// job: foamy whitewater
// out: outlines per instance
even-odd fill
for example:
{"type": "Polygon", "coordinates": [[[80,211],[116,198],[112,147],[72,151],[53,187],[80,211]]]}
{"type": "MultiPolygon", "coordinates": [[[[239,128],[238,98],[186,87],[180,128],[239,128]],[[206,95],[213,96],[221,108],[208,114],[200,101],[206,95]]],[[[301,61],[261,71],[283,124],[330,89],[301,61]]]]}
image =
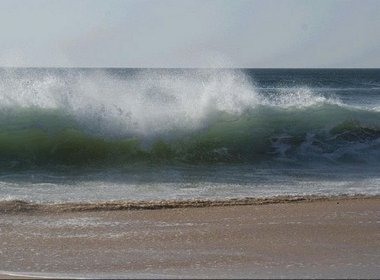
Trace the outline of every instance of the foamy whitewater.
{"type": "Polygon", "coordinates": [[[120,200],[217,199],[284,196],[380,194],[380,70],[374,69],[341,70],[263,69],[75,69],[0,69],[0,198],[7,201],[18,200],[40,203],[85,202],[120,200]]]}

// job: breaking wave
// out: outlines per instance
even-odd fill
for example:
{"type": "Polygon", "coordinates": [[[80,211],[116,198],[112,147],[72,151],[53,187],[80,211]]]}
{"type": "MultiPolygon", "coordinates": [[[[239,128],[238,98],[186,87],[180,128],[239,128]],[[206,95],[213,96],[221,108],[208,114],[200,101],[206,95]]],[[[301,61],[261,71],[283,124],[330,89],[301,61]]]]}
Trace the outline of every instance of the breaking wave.
{"type": "Polygon", "coordinates": [[[32,70],[2,69],[0,73],[0,168],[25,168],[62,165],[67,166],[120,166],[142,162],[160,162],[213,163],[248,162],[252,163],[271,162],[291,164],[347,163],[380,164],[380,111],[347,105],[331,93],[327,94],[304,86],[294,86],[266,92],[259,90],[249,76],[238,70],[146,70],[118,73],[102,70],[87,71],[58,69],[54,70],[38,69],[32,70]]]}

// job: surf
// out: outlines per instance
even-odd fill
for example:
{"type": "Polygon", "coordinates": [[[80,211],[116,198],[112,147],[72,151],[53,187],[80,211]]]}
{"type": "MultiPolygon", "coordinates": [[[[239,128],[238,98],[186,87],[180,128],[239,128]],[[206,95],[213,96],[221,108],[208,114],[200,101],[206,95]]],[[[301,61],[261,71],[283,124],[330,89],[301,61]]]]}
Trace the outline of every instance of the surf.
{"type": "Polygon", "coordinates": [[[80,166],[111,167],[142,163],[185,163],[189,164],[216,163],[255,163],[270,162],[278,164],[378,164],[380,160],[380,112],[372,108],[348,105],[330,91],[324,94],[304,85],[288,86],[269,91],[261,90],[254,80],[242,70],[218,69],[186,70],[180,69],[148,70],[122,70],[115,72],[99,69],[90,71],[77,69],[3,69],[0,74],[0,169],[22,169],[61,166],[80,166]]]}

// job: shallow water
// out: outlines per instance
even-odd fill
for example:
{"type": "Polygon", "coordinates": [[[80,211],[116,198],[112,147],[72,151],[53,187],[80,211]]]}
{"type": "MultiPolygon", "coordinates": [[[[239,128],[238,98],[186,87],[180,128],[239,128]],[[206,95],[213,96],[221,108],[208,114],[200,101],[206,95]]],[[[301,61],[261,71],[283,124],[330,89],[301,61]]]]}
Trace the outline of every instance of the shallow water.
{"type": "Polygon", "coordinates": [[[50,174],[34,172],[27,172],[0,176],[0,194],[4,200],[20,200],[38,203],[73,202],[89,202],[119,200],[176,200],[199,199],[226,199],[230,198],[316,195],[331,196],[344,194],[353,195],[357,194],[380,195],[380,185],[379,170],[359,169],[346,168],[338,170],[334,169],[259,169],[249,165],[230,166],[172,166],[125,170],[82,172],[76,175],[60,174],[50,174]]]}

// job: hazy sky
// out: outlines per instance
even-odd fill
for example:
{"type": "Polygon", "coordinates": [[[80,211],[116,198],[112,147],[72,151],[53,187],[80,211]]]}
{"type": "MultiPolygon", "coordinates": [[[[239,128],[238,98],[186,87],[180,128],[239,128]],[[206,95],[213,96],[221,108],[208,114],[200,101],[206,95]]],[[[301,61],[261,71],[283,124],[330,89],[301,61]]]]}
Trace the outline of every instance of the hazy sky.
{"type": "Polygon", "coordinates": [[[313,0],[309,1],[265,0],[260,1],[246,0],[63,0],[0,0],[0,66],[47,66],[70,67],[380,67],[380,0],[336,1],[313,0]]]}

